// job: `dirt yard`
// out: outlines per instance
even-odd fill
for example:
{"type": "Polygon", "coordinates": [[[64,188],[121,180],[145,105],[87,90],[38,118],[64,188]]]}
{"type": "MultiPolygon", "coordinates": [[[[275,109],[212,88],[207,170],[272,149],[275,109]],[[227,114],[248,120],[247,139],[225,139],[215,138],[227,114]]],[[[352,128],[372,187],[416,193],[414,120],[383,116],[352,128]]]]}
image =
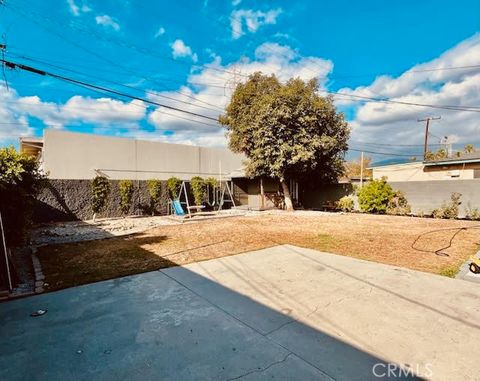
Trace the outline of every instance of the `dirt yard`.
{"type": "Polygon", "coordinates": [[[298,212],[291,213],[281,212],[180,224],[160,226],[142,233],[93,241],[53,245],[41,247],[38,253],[48,285],[46,290],[53,290],[157,269],[161,268],[230,255],[286,243],[373,261],[450,276],[454,275],[462,263],[477,250],[480,242],[480,227],[478,222],[374,215],[309,212],[298,212]]]}

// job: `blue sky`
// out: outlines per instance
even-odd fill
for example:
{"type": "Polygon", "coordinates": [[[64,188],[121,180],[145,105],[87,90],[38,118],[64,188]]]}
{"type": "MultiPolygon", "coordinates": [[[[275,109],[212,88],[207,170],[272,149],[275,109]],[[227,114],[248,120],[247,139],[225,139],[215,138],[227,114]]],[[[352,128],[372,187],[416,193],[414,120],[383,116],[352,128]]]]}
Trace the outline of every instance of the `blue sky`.
{"type": "MultiPolygon", "coordinates": [[[[480,27],[480,0],[445,1],[417,0],[387,1],[291,1],[205,0],[165,1],[103,0],[5,0],[5,6],[0,8],[0,33],[7,48],[4,58],[114,89],[211,117],[216,117],[227,102],[235,84],[254,71],[275,72],[282,80],[296,75],[306,79],[316,75],[320,79],[322,95],[327,91],[437,105],[463,105],[480,107],[480,66],[480,27]]],[[[4,121],[0,126],[0,145],[15,143],[20,135],[41,135],[44,127],[192,144],[219,146],[225,145],[224,132],[210,120],[150,106],[144,103],[95,92],[53,79],[18,71],[5,70],[10,89],[0,88],[0,115],[4,121]]],[[[416,119],[433,114],[443,117],[433,128],[432,143],[445,135],[459,145],[470,142],[480,144],[480,112],[441,110],[392,104],[359,102],[345,96],[336,98],[337,106],[346,113],[352,128],[351,148],[407,155],[421,153],[422,127],[416,119]]]]}

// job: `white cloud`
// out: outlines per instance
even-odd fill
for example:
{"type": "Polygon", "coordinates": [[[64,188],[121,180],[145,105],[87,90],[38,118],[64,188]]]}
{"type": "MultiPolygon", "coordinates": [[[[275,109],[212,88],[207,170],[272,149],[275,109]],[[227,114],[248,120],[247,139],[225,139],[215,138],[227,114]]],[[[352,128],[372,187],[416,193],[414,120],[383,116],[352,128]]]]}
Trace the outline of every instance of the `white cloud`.
{"type": "MultiPolygon", "coordinates": [[[[249,75],[257,71],[261,71],[268,74],[276,73],[282,81],[297,76],[307,80],[313,77],[318,77],[322,86],[325,82],[325,77],[331,72],[333,65],[331,61],[315,57],[301,58],[298,53],[287,46],[283,46],[275,43],[265,43],[256,48],[254,60],[242,58],[236,62],[226,65],[222,65],[221,58],[216,56],[210,64],[206,65],[202,71],[191,74],[188,79],[188,85],[179,89],[183,94],[175,92],[161,92],[157,94],[174,98],[174,101],[152,96],[151,97],[157,101],[211,117],[216,119],[223,111],[229,100],[236,83],[246,80],[249,75]],[[178,103],[180,101],[193,104],[178,103]]],[[[175,135],[162,137],[166,141],[191,144],[214,146],[226,146],[225,130],[215,122],[165,109],[158,108],[148,114],[148,121],[158,129],[174,131],[175,135]],[[176,115],[202,122],[198,123],[177,118],[176,115]]]]}
{"type": "Polygon", "coordinates": [[[95,19],[97,24],[100,25],[114,29],[115,31],[119,31],[120,30],[120,26],[116,20],[110,16],[106,15],[99,15],[95,17],[95,19]]]}
{"type": "Polygon", "coordinates": [[[71,13],[75,16],[79,16],[83,13],[87,13],[91,11],[92,9],[88,6],[85,4],[83,4],[80,6],[77,5],[74,0],[67,0],[67,3],[69,7],[71,13]]]}
{"type": "MultiPolygon", "coordinates": [[[[97,126],[95,131],[113,133],[118,135],[148,138],[176,143],[192,144],[208,146],[226,146],[225,130],[215,121],[223,111],[229,100],[236,83],[247,80],[247,76],[257,71],[261,71],[268,74],[276,73],[282,81],[297,76],[306,80],[315,77],[320,78],[321,87],[325,86],[325,79],[333,68],[333,62],[316,57],[302,57],[294,50],[289,47],[275,43],[265,43],[256,48],[254,59],[242,57],[236,62],[223,64],[220,57],[212,53],[212,62],[204,66],[201,71],[192,72],[187,80],[187,84],[176,91],[148,93],[147,97],[160,103],[211,117],[215,120],[209,120],[160,107],[156,108],[151,107],[147,113],[142,103],[137,101],[123,102],[108,98],[91,98],[80,96],[75,96],[60,104],[44,101],[38,97],[17,97],[15,107],[8,111],[9,118],[16,120],[21,117],[26,121],[30,117],[38,118],[45,123],[54,125],[58,128],[84,122],[97,126]],[[139,122],[146,119],[155,129],[154,133],[139,129],[121,130],[125,126],[138,126],[139,122]]],[[[194,53],[183,43],[179,51],[194,58],[194,53]]],[[[19,132],[28,134],[28,128],[26,123],[19,132]]]]}
{"type": "Polygon", "coordinates": [[[233,11],[231,15],[231,22],[232,38],[237,39],[245,34],[244,27],[244,23],[249,33],[255,33],[261,26],[271,24],[276,24],[277,18],[283,11],[279,8],[265,12],[261,11],[256,11],[249,9],[242,9],[233,11]]]}
{"type": "Polygon", "coordinates": [[[15,108],[16,102],[18,95],[14,89],[10,88],[8,92],[4,85],[0,85],[0,146],[17,145],[19,136],[27,136],[33,134],[33,129],[29,127],[29,125],[25,115],[17,112],[15,108]]]}
{"type": "Polygon", "coordinates": [[[159,28],[156,33],[155,32],[154,38],[156,38],[160,37],[165,34],[166,31],[164,27],[159,27],[159,28]]]}
{"type": "MultiPolygon", "coordinates": [[[[339,90],[339,92],[370,97],[380,98],[384,97],[398,101],[435,105],[445,105],[480,106],[480,67],[467,67],[479,64],[480,52],[480,33],[458,44],[431,61],[416,65],[397,77],[379,76],[372,84],[352,89],[347,88],[339,90]],[[447,69],[452,67],[465,67],[461,69],[447,69]]],[[[432,124],[431,131],[435,136],[454,136],[462,143],[480,144],[480,112],[456,111],[387,103],[361,102],[355,100],[338,98],[337,104],[348,105],[356,108],[355,116],[351,122],[353,128],[352,141],[379,142],[394,144],[423,144],[424,126],[416,120],[431,115],[441,115],[443,119],[432,124]]],[[[438,143],[439,138],[431,137],[431,143],[438,143]]],[[[404,148],[403,151],[412,152],[412,149],[404,148]]],[[[414,153],[422,149],[418,148],[414,153]]],[[[402,150],[399,146],[397,150],[402,150]]]]}
{"type": "Polygon", "coordinates": [[[184,43],[184,41],[180,39],[177,39],[170,45],[172,49],[172,54],[174,58],[185,57],[190,57],[194,61],[192,62],[197,62],[198,58],[197,54],[192,52],[192,49],[184,43]]]}
{"type": "MultiPolygon", "coordinates": [[[[124,102],[109,98],[92,98],[80,96],[73,96],[63,104],[42,101],[38,96],[20,97],[13,88],[8,91],[0,86],[0,118],[2,122],[0,126],[0,145],[17,144],[19,136],[33,135],[34,129],[29,123],[29,118],[36,118],[49,128],[62,128],[67,125],[86,123],[91,123],[100,128],[117,128],[137,126],[140,121],[146,117],[146,110],[143,102],[135,100],[130,102],[124,102]]],[[[36,127],[41,124],[35,123],[36,127]]]]}

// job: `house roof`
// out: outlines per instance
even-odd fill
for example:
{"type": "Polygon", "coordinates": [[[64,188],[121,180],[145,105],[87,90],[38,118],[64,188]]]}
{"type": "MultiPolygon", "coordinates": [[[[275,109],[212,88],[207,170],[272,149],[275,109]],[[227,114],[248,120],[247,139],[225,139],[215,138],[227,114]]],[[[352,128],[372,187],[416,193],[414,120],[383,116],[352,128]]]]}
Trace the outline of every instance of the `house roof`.
{"type": "Polygon", "coordinates": [[[456,157],[446,158],[434,160],[425,161],[423,162],[425,166],[430,166],[449,165],[460,164],[471,163],[475,163],[480,162],[480,152],[473,152],[473,153],[466,154],[468,153],[462,154],[462,156],[460,157],[456,157]]]}

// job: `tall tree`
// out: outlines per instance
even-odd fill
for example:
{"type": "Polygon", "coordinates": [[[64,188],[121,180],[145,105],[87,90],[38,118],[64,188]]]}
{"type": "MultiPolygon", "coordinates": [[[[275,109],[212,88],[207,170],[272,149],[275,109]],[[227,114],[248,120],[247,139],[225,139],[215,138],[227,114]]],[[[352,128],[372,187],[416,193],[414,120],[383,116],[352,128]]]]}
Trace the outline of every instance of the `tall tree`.
{"type": "Polygon", "coordinates": [[[361,156],[358,159],[345,162],[344,166],[345,168],[345,175],[349,178],[355,177],[359,177],[362,173],[362,166],[363,168],[363,177],[372,177],[373,173],[372,169],[367,169],[370,167],[372,160],[370,157],[364,156],[362,164],[361,156]]]}
{"type": "Polygon", "coordinates": [[[318,82],[313,79],[307,82],[297,78],[291,79],[283,85],[275,75],[268,76],[258,72],[249,77],[247,81],[237,86],[224,115],[220,116],[220,123],[226,126],[230,149],[235,152],[244,153],[248,159],[246,166],[247,176],[262,176],[278,179],[282,187],[287,210],[294,210],[288,185],[288,179],[316,178],[315,180],[334,180],[343,172],[343,160],[349,134],[349,129],[342,113],[337,113],[331,97],[322,97],[318,95],[318,82]]]}

